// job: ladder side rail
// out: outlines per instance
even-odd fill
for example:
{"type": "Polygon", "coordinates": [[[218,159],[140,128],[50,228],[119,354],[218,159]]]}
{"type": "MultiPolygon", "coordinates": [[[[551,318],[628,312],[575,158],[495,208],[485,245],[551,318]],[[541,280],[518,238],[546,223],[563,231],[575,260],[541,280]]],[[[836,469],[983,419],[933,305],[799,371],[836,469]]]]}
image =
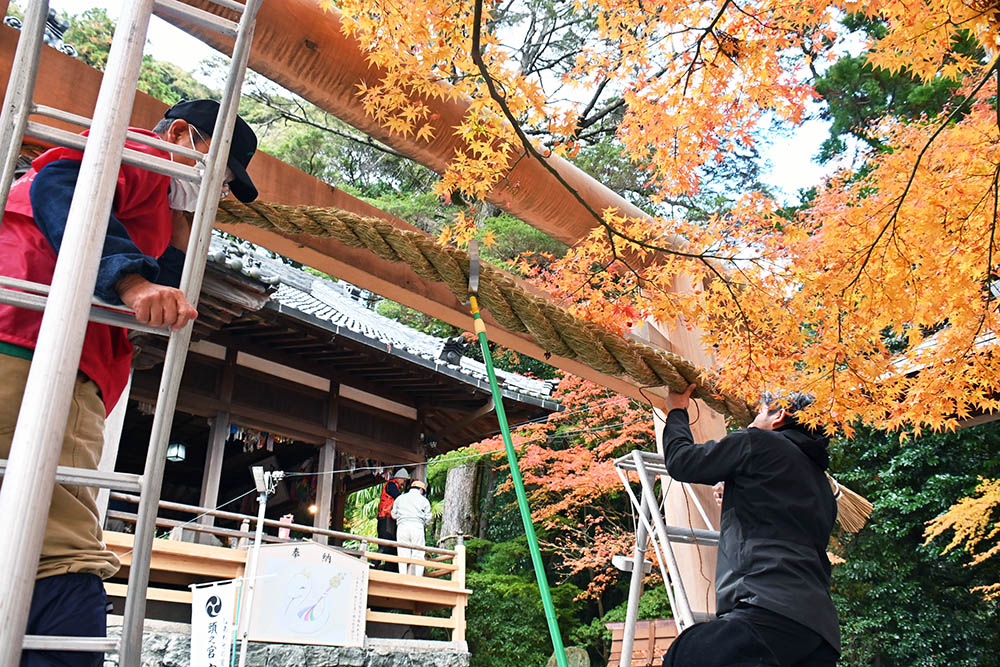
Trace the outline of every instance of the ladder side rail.
{"type": "Polygon", "coordinates": [[[132,108],[153,0],[125,1],[93,115],[98,119],[82,158],[80,175],[69,211],[62,250],[57,259],[50,299],[43,318],[12,442],[7,475],[0,493],[0,569],[10,581],[6,595],[0,597],[0,665],[15,665],[19,662],[51,498],[87,323],[90,306],[124,145],[126,127],[132,108]]]}
{"type": "Polygon", "coordinates": [[[647,504],[647,512],[638,512],[639,519],[647,534],[654,551],[667,594],[670,607],[676,613],[678,609],[672,586],[672,582],[676,576],[676,572],[669,569],[669,563],[663,555],[660,542],[650,522],[651,515],[659,509],[648,510],[648,503],[644,500],[642,504],[636,497],[626,474],[622,468],[616,468],[617,472],[623,484],[630,501],[635,509],[640,510],[643,504],[647,504]]]}
{"type": "Polygon", "coordinates": [[[708,516],[703,504],[694,492],[690,484],[685,482],[681,485],[695,507],[707,528],[711,530],[717,530],[708,516]]]}
{"type": "MultiPolygon", "coordinates": [[[[126,599],[122,632],[121,667],[139,667],[141,660],[143,624],[156,518],[165,464],[165,458],[178,392],[194,323],[190,321],[185,327],[171,335],[166,353],[143,478],[145,487],[140,504],[128,584],[130,593],[126,599]]],[[[209,247],[237,115],[241,89],[245,75],[256,18],[262,0],[248,0],[239,24],[239,29],[206,163],[207,167],[200,191],[185,260],[180,287],[191,304],[196,307],[206,266],[205,260],[209,247]]]]}
{"type": "MultiPolygon", "coordinates": [[[[673,582],[678,605],[677,609],[680,613],[679,622],[684,630],[694,624],[692,612],[682,580],[679,575],[679,570],[667,532],[664,520],[659,511],[651,513],[656,535],[661,543],[663,554],[667,561],[668,570],[672,573],[678,573],[678,575],[673,582]]],[[[638,472],[643,495],[652,507],[658,507],[650,479],[645,469],[645,465],[639,452],[633,452],[634,463],[638,472]]]]}
{"type": "MultiPolygon", "coordinates": [[[[634,639],[638,614],[638,607],[643,588],[645,554],[649,535],[646,529],[646,523],[640,519],[636,527],[636,540],[633,555],[633,566],[629,589],[628,598],[619,667],[631,667],[634,639]]],[[[639,511],[644,517],[648,509],[648,504],[644,496],[639,511]]]]}
{"type": "Polygon", "coordinates": [[[5,151],[0,178],[0,205],[5,206],[13,180],[35,87],[49,8],[49,0],[34,0],[27,8],[19,37],[0,117],[0,146],[5,151]]]}

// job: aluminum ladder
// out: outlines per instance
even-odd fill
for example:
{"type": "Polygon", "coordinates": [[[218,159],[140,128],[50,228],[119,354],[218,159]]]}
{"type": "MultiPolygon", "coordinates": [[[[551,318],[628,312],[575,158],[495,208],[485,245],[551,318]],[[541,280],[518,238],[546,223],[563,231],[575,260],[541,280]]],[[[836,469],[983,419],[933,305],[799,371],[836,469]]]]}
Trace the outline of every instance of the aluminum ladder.
{"type": "Polygon", "coordinates": [[[176,0],[124,0],[92,120],[33,103],[49,0],[35,0],[28,5],[0,118],[0,147],[4,152],[0,182],[0,202],[6,202],[23,138],[27,136],[84,151],[81,168],[51,286],[4,279],[0,285],[0,302],[45,311],[8,460],[0,464],[4,477],[0,498],[0,569],[8,583],[0,601],[0,665],[18,665],[22,649],[118,652],[123,667],[140,666],[148,576],[166,451],[178,391],[192,331],[192,323],[177,331],[158,330],[169,337],[145,468],[141,476],[57,466],[88,319],[145,331],[126,308],[109,309],[92,301],[95,280],[121,162],[201,184],[180,286],[190,304],[197,306],[211,234],[223,181],[256,19],[262,0],[210,0],[238,17],[234,21],[176,0]],[[121,640],[102,638],[32,636],[25,633],[51,495],[55,482],[127,491],[141,494],[121,640]],[[208,155],[151,138],[127,133],[149,24],[154,9],[217,31],[236,40],[208,155]],[[189,166],[124,148],[125,137],[198,161],[199,165],[189,166]],[[90,128],[89,138],[28,120],[31,115],[48,117],[90,128]]]}
{"type": "MultiPolygon", "coordinates": [[[[663,480],[663,498],[675,480],[670,478],[665,466],[662,454],[639,450],[634,451],[615,460],[615,466],[637,518],[635,547],[631,559],[623,559],[620,568],[631,572],[631,577],[619,667],[631,667],[639,601],[643,586],[643,578],[650,565],[646,558],[648,544],[653,546],[679,632],[698,622],[709,620],[707,615],[693,612],[679,572],[672,544],[681,543],[703,546],[718,546],[719,531],[667,525],[654,489],[657,478],[663,480]],[[638,499],[628,476],[631,471],[637,473],[640,489],[638,499]]],[[[687,483],[681,483],[685,492],[694,505],[706,526],[713,525],[700,501],[687,483]]]]}

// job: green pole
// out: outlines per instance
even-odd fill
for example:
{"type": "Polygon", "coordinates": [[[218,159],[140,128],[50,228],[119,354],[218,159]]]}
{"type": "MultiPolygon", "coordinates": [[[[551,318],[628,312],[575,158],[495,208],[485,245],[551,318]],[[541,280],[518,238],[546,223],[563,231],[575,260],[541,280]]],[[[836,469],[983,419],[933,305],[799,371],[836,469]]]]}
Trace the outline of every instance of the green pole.
{"type": "Polygon", "coordinates": [[[477,297],[470,294],[470,303],[474,324],[486,367],[497,416],[503,439],[520,512],[539,589],[551,639],[558,667],[568,667],[567,660],[537,540],[530,513],[516,453],[514,449],[499,387],[497,382],[491,354],[488,345],[485,325],[480,315],[477,297]]]}

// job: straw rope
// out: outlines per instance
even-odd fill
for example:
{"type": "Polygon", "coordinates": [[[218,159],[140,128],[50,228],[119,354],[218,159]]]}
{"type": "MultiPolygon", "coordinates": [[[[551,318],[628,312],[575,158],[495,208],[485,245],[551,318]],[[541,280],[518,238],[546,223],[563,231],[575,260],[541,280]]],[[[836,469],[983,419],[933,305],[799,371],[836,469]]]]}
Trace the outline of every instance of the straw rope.
{"type": "MultiPolygon", "coordinates": [[[[481,304],[486,307],[501,326],[510,331],[529,334],[546,352],[579,361],[600,372],[627,378],[641,386],[665,386],[680,393],[690,384],[698,385],[694,395],[713,409],[729,416],[740,426],[750,422],[752,411],[743,399],[719,393],[711,373],[674,354],[630,340],[572,315],[562,308],[519,287],[512,279],[487,263],[481,266],[479,295],[481,304]]],[[[244,204],[229,199],[220,202],[217,221],[222,224],[248,224],[293,235],[298,234],[333,238],[353,248],[367,249],[383,260],[405,263],[424,280],[444,283],[460,302],[467,301],[469,257],[464,251],[438,245],[427,235],[399,229],[384,220],[362,216],[338,209],[263,203],[244,204]]]]}

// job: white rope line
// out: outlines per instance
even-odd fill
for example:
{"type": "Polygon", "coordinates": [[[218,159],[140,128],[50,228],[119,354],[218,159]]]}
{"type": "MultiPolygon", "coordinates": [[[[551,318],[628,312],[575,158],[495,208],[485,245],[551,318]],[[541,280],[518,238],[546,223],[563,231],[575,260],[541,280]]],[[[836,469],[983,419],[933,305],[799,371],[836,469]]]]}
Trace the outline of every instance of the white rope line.
{"type": "MultiPolygon", "coordinates": [[[[391,463],[383,463],[377,466],[365,466],[348,469],[314,472],[287,472],[285,478],[341,474],[359,471],[380,471],[387,468],[404,467],[419,465],[432,465],[432,462],[422,463],[416,463],[410,461],[391,463]]],[[[596,427],[591,427],[562,432],[557,434],[546,434],[520,442],[514,446],[519,447],[527,444],[548,439],[552,437],[564,437],[610,430],[638,423],[645,420],[640,419],[627,422],[622,422],[596,427]]],[[[444,462],[462,461],[468,459],[476,459],[505,451],[504,446],[476,453],[447,458],[444,462]]]]}
{"type": "MultiPolygon", "coordinates": [[[[154,539],[161,539],[170,534],[170,532],[176,528],[182,528],[194,522],[203,517],[208,515],[253,493],[257,493],[256,489],[252,489],[228,501],[222,503],[211,509],[207,509],[203,512],[163,533],[154,537],[154,539]]],[[[120,558],[133,553],[135,546],[122,554],[120,558]]],[[[255,520],[256,517],[249,517],[255,520]]]]}

